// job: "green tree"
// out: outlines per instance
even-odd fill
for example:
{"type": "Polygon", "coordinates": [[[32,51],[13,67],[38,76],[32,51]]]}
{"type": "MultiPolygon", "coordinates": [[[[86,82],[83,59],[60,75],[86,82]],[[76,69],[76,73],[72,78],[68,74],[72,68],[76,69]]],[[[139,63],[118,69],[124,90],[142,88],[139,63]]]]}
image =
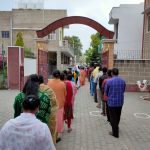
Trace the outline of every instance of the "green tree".
{"type": "Polygon", "coordinates": [[[35,58],[34,54],[31,50],[31,48],[24,47],[24,54],[26,58],[35,58]]]}
{"type": "Polygon", "coordinates": [[[81,42],[79,38],[80,37],[74,36],[66,36],[65,35],[64,40],[68,40],[68,42],[70,46],[73,50],[75,55],[76,55],[77,59],[77,62],[79,60],[82,55],[82,47],[83,47],[81,42]]]}
{"type": "Polygon", "coordinates": [[[100,63],[101,61],[100,53],[98,51],[98,46],[100,45],[101,39],[100,34],[98,33],[91,35],[91,41],[90,46],[88,50],[87,49],[85,53],[86,59],[86,63],[100,63]]]}
{"type": "Polygon", "coordinates": [[[16,42],[15,46],[19,46],[24,47],[23,36],[22,32],[18,32],[17,36],[16,37],[16,42]]]}

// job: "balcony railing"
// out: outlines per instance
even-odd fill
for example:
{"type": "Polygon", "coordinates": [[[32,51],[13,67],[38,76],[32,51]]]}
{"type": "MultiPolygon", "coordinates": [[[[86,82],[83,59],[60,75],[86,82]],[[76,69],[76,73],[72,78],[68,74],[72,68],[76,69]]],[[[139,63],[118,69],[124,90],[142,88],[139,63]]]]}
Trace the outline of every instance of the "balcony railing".
{"type": "Polygon", "coordinates": [[[74,56],[74,50],[70,45],[67,40],[63,40],[61,44],[63,48],[67,51],[67,50],[70,51],[74,56]]]}

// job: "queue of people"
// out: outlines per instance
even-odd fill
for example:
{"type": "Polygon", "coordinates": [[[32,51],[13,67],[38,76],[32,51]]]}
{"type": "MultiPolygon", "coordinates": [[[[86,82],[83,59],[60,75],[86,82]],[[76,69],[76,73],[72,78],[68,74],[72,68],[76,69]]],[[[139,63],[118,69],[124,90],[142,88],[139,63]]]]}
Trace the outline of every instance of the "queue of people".
{"type": "Polygon", "coordinates": [[[0,146],[2,150],[27,150],[25,149],[32,150],[36,149],[39,150],[43,149],[46,150],[55,150],[55,148],[49,128],[49,124],[51,108],[51,100],[48,95],[43,92],[40,91],[38,75],[31,75],[26,82],[22,92],[21,92],[16,96],[14,104],[14,119],[11,119],[7,122],[6,123],[1,130],[0,137],[0,146]]]}
{"type": "Polygon", "coordinates": [[[85,79],[87,75],[90,83],[90,94],[94,97],[94,101],[98,103],[97,108],[102,109],[101,115],[107,116],[107,120],[110,124],[113,130],[109,134],[119,139],[119,124],[121,115],[122,107],[124,103],[125,81],[119,77],[119,71],[116,67],[109,71],[106,67],[99,65],[94,66],[92,65],[86,72],[83,67],[77,68],[74,70],[65,70],[61,73],[58,69],[53,72],[53,78],[48,80],[48,84],[45,84],[43,76],[34,74],[29,76],[24,86],[22,91],[16,96],[14,103],[14,119],[10,119],[3,127],[0,133],[0,146],[4,150],[12,150],[16,149],[23,150],[35,150],[33,149],[42,150],[40,149],[49,150],[55,150],[55,144],[60,141],[62,137],[62,133],[64,129],[64,124],[67,123],[67,129],[68,133],[72,131],[72,121],[74,118],[73,114],[74,110],[74,104],[75,98],[77,91],[80,87],[85,85],[85,79]]]}
{"type": "Polygon", "coordinates": [[[93,65],[91,64],[88,70],[88,77],[90,84],[90,95],[94,97],[94,101],[98,103],[97,107],[102,109],[101,115],[106,116],[107,116],[107,122],[110,123],[110,124],[112,128],[112,132],[109,132],[109,134],[117,138],[119,138],[119,125],[122,108],[122,107],[124,103],[124,95],[126,84],[124,80],[117,75],[119,75],[119,71],[117,68],[113,68],[111,71],[109,68],[109,70],[105,67],[100,66],[102,65],[93,65]]]}
{"type": "Polygon", "coordinates": [[[41,149],[48,150],[55,150],[55,144],[61,140],[62,136],[61,136],[64,129],[64,123],[67,123],[68,132],[72,132],[72,125],[74,106],[75,97],[77,92],[78,86],[81,82],[80,86],[85,84],[85,79],[84,72],[79,70],[79,71],[64,70],[62,73],[58,70],[53,71],[53,78],[48,80],[48,84],[45,84],[43,76],[34,74],[30,75],[27,80],[24,86],[22,91],[16,96],[14,103],[14,119],[9,120],[3,127],[0,134],[0,148],[2,147],[3,150],[12,150],[16,149],[23,150],[27,149],[30,150],[36,150],[34,149],[41,150],[41,149]]]}

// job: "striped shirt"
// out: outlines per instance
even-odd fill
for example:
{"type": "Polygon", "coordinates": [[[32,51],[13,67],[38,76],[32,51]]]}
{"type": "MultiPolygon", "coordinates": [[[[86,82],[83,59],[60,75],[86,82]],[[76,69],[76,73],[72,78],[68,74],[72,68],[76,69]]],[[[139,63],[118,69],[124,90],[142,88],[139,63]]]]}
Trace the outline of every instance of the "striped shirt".
{"type": "Polygon", "coordinates": [[[114,77],[107,81],[105,88],[105,92],[108,97],[108,106],[113,107],[119,107],[123,105],[124,101],[124,94],[126,85],[124,80],[117,76],[114,76],[114,77]]]}

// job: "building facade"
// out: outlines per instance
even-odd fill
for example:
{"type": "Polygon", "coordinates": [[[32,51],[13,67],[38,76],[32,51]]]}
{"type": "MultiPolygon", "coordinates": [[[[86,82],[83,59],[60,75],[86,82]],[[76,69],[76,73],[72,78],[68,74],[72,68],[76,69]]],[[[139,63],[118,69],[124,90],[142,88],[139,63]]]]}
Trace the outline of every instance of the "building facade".
{"type": "Polygon", "coordinates": [[[144,20],[143,31],[143,58],[148,59],[150,59],[150,0],[145,0],[144,9],[144,13],[143,11],[144,16],[144,20]]]}
{"type": "Polygon", "coordinates": [[[117,59],[141,59],[142,53],[142,44],[143,26],[143,15],[142,13],[144,9],[144,4],[142,3],[138,4],[123,4],[118,7],[113,7],[109,15],[110,15],[109,24],[115,25],[114,26],[114,31],[115,33],[114,38],[116,41],[114,49],[115,50],[115,54],[117,54],[117,59]]]}
{"type": "MultiPolygon", "coordinates": [[[[36,30],[38,30],[42,29],[51,23],[57,20],[67,16],[67,11],[65,10],[59,10],[39,9],[34,9],[23,8],[19,9],[12,9],[12,11],[0,11],[0,34],[1,32],[0,41],[0,46],[2,43],[7,54],[7,46],[11,46],[15,45],[16,41],[16,36],[20,31],[23,35],[23,39],[25,47],[29,49],[37,56],[37,49],[36,40],[39,40],[36,34],[36,30]]],[[[49,61],[49,69],[50,75],[54,69],[64,69],[70,62],[70,58],[74,57],[73,51],[71,51],[68,42],[63,40],[64,34],[64,28],[59,28],[48,35],[43,39],[48,41],[49,61]]]]}

